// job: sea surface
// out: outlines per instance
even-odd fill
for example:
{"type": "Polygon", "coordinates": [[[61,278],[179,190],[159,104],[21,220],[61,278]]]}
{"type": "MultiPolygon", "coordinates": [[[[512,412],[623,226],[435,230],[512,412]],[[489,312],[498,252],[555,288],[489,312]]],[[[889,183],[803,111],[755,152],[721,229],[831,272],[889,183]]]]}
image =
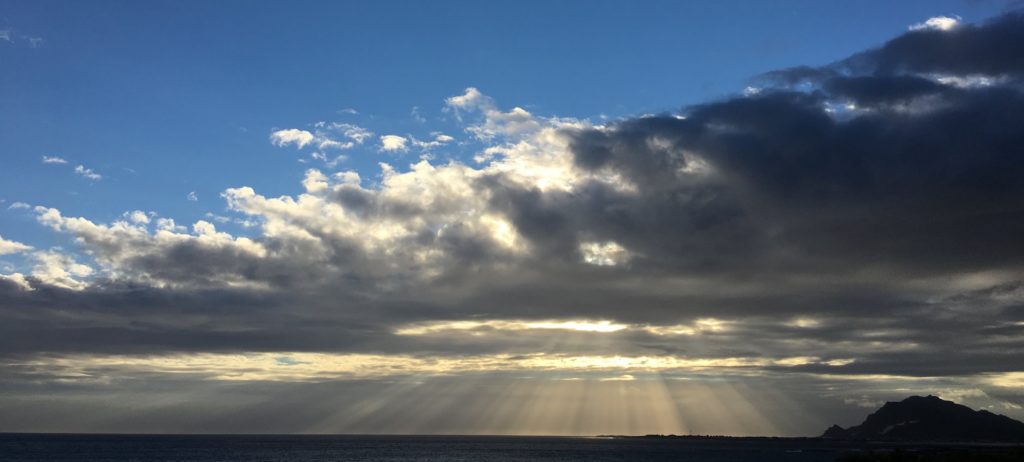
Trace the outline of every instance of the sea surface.
{"type": "Polygon", "coordinates": [[[671,461],[719,462],[734,461],[833,461],[842,456],[864,449],[864,445],[808,439],[654,438],[499,437],[489,436],[286,436],[247,435],[242,436],[15,434],[0,434],[0,461],[188,461],[446,461],[671,461]]]}

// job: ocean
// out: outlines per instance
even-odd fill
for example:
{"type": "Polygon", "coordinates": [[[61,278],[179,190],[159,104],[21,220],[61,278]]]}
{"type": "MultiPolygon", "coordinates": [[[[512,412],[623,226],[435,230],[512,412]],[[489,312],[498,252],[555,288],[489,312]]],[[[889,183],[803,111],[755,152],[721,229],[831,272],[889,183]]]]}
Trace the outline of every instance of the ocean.
{"type": "Polygon", "coordinates": [[[807,439],[667,438],[502,437],[490,436],[289,436],[267,435],[86,435],[64,434],[0,434],[0,460],[7,461],[254,461],[274,462],[314,461],[665,461],[725,462],[730,461],[830,461],[864,447],[856,444],[807,439]]]}

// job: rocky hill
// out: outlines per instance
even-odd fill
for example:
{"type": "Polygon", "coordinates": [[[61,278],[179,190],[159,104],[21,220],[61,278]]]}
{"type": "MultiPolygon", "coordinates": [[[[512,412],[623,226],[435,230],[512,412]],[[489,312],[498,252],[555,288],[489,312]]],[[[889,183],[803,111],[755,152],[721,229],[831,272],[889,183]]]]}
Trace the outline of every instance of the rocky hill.
{"type": "Polygon", "coordinates": [[[823,438],[855,440],[912,441],[957,441],[1024,442],[1024,423],[984,410],[976,411],[968,407],[933,396],[913,396],[899,402],[888,402],[858,425],[845,429],[835,424],[824,432],[823,438]]]}

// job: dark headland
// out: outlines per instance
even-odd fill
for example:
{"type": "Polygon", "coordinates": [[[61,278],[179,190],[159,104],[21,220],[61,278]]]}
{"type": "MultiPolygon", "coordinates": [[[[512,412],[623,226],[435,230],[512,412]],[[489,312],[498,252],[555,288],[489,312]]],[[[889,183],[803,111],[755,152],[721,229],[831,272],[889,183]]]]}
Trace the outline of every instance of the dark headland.
{"type": "Polygon", "coordinates": [[[703,435],[647,435],[635,438],[656,438],[661,439],[784,442],[801,442],[810,450],[832,447],[843,447],[843,455],[836,460],[846,462],[877,461],[899,462],[904,461],[960,461],[989,462],[1024,461],[1024,423],[1011,418],[984,410],[977,411],[965,406],[930,395],[910,397],[898,402],[888,402],[865,419],[861,424],[846,428],[834,424],[818,437],[734,437],[703,435]]]}
{"type": "Polygon", "coordinates": [[[977,411],[965,406],[930,395],[925,397],[913,396],[898,402],[888,402],[858,425],[846,428],[834,425],[825,431],[821,438],[848,440],[939,442],[975,442],[1024,443],[1024,423],[986,410],[977,411]]]}

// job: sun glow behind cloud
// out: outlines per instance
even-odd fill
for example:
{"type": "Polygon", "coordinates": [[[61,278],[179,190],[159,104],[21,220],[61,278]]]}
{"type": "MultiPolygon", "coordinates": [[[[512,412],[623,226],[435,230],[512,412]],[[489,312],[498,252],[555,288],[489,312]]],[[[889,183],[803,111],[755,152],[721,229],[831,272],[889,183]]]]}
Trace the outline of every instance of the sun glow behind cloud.
{"type": "Polygon", "coordinates": [[[694,358],[670,356],[574,355],[553,353],[466,355],[455,357],[429,357],[400,354],[396,355],[292,352],[254,353],[243,354],[204,353],[152,356],[100,355],[68,355],[21,362],[19,366],[30,370],[61,374],[66,382],[84,382],[105,381],[134,374],[185,374],[220,381],[260,381],[319,382],[344,379],[364,379],[403,376],[427,376],[517,372],[523,374],[547,373],[566,374],[591,374],[592,378],[602,380],[636,374],[669,373],[685,374],[724,371],[740,375],[762,375],[758,369],[771,366],[792,367],[814,364],[841,366],[854,362],[850,359],[825,361],[811,356],[773,358],[753,356],[748,357],[694,358]]]}
{"type": "MultiPolygon", "coordinates": [[[[379,428],[437,430],[439,416],[467,400],[488,398],[464,422],[472,431],[567,433],[589,427],[570,419],[595,419],[601,431],[716,431],[743,435],[743,420],[762,433],[777,434],[796,407],[764,411],[776,417],[758,420],[761,408],[757,386],[859,406],[923,387],[1006,407],[993,395],[1020,393],[1021,282],[1018,234],[1021,166],[1003,147],[1019,145],[1019,68],[991,66],[1008,58],[984,59],[984,67],[942,62],[959,48],[921,54],[886,46],[830,67],[781,71],[778,82],[675,114],[595,121],[543,115],[542,106],[502,106],[474,87],[446,99],[441,114],[452,126],[400,128],[326,121],[267,131],[257,138],[276,156],[299,156],[289,194],[260,183],[231,184],[221,195],[226,207],[180,224],[150,206],[135,205],[100,218],[68,215],[90,212],[13,202],[7,209],[58,234],[67,245],[47,248],[21,232],[0,237],[0,308],[11,314],[0,330],[9,348],[0,380],[75,388],[186,384],[196,389],[273,389],[278,398],[296,389],[355,390],[350,397],[333,397],[340,414],[310,418],[331,431],[400,415],[379,428]],[[741,428],[725,431],[694,424],[693,415],[741,428]],[[970,139],[971,151],[935,139],[970,139]],[[975,234],[989,237],[969,246],[950,245],[975,234]],[[689,401],[687,393],[714,404],[714,410],[689,401]],[[925,157],[905,147],[930,146],[925,157]],[[643,421],[645,405],[659,425],[643,421]],[[943,223],[924,233],[918,223],[943,223]]],[[[983,28],[935,17],[904,36],[919,46],[986,33],[983,28]]],[[[86,160],[105,176],[79,165],[76,153],[61,150],[93,188],[119,182],[114,165],[86,160]]],[[[215,191],[196,184],[174,196],[191,208],[217,200],[215,191]]],[[[68,160],[44,157],[51,171],[68,160]]],[[[983,46],[969,54],[1000,52],[1000,47],[983,46]]]]}

